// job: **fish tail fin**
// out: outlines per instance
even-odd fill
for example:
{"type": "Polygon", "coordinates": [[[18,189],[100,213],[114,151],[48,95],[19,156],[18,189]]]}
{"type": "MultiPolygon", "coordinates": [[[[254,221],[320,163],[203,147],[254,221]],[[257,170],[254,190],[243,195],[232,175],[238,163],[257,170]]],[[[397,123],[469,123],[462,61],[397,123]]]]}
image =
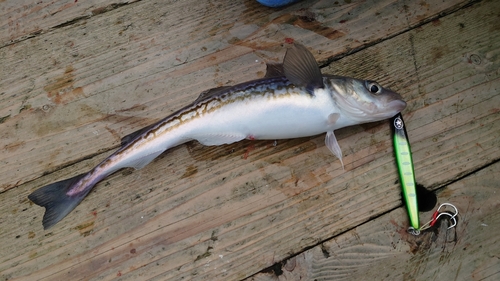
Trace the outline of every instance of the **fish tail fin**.
{"type": "Polygon", "coordinates": [[[47,185],[36,190],[28,196],[29,200],[40,206],[45,207],[45,213],[43,217],[43,225],[44,229],[48,229],[64,218],[68,214],[81,202],[92,188],[92,187],[85,188],[85,190],[79,194],[69,196],[68,192],[74,184],[78,183],[79,180],[87,174],[80,174],[80,175],[61,181],[47,185]]]}

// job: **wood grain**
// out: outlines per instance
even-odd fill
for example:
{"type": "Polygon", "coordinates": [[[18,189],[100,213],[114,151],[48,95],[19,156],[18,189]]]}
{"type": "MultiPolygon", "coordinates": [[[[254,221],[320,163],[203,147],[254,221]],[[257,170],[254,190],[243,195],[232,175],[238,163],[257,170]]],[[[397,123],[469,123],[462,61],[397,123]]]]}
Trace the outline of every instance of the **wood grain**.
{"type": "Polygon", "coordinates": [[[76,0],[40,1],[19,0],[17,1],[2,1],[0,8],[0,47],[4,47],[25,40],[38,36],[45,33],[56,31],[60,28],[74,24],[75,22],[89,19],[94,16],[107,12],[136,1],[113,1],[91,0],[80,1],[76,0]]]}
{"type": "MultiPolygon", "coordinates": [[[[497,176],[500,171],[500,164],[498,162],[447,186],[438,191],[438,199],[440,203],[451,202],[459,208],[459,220],[456,228],[448,229],[449,222],[445,220],[440,222],[438,228],[415,237],[405,232],[406,226],[400,222],[406,221],[406,210],[399,208],[367,223],[353,229],[283,262],[277,267],[265,273],[260,273],[245,280],[263,281],[272,280],[441,280],[445,279],[462,280],[497,280],[500,275],[500,262],[498,258],[500,247],[497,242],[497,234],[500,228],[498,181],[497,176]]],[[[432,213],[428,212],[421,216],[426,220],[430,219],[432,213]]]]}
{"type": "MultiPolygon", "coordinates": [[[[280,45],[288,38],[293,38],[313,49],[318,60],[324,61],[333,56],[345,54],[407,30],[410,26],[448,10],[456,9],[468,3],[457,1],[433,6],[429,4],[423,10],[421,5],[409,6],[397,1],[376,1],[367,5],[363,2],[331,5],[329,1],[302,3],[277,11],[253,3],[246,6],[228,1],[214,7],[210,3],[162,2],[141,1],[72,24],[1,49],[2,68],[0,90],[1,146],[6,151],[1,156],[0,179],[0,192],[102,153],[116,148],[120,137],[162,118],[195,99],[201,91],[218,86],[229,85],[264,76],[265,61],[281,61],[284,52],[280,45]],[[345,34],[333,41],[322,34],[327,29],[345,34]],[[219,17],[219,10],[227,11],[224,18],[219,17]]],[[[43,11],[35,9],[32,18],[38,18],[43,11]]],[[[104,7],[110,4],[103,2],[95,6],[104,7]]]]}
{"type": "MultiPolygon", "coordinates": [[[[0,280],[20,279],[81,280],[182,280],[232,280],[243,279],[288,257],[359,226],[401,206],[388,123],[383,122],[338,130],[337,135],[344,153],[345,172],[324,145],[324,136],[289,140],[246,142],[208,148],[192,142],[171,150],[140,171],[125,170],[106,179],[64,220],[51,230],[43,231],[41,227],[42,208],[31,205],[26,196],[36,188],[90,169],[118,146],[120,137],[171,113],[193,99],[204,89],[240,82],[264,76],[265,61],[280,61],[285,51],[281,46],[287,37],[304,43],[324,66],[323,72],[373,79],[401,93],[410,104],[404,113],[411,140],[419,182],[430,188],[438,188],[499,159],[498,84],[499,77],[498,4],[491,0],[473,4],[457,1],[433,5],[423,2],[412,4],[396,1],[354,1],[332,5],[327,1],[303,2],[278,10],[261,7],[253,1],[205,3],[139,1],[0,48],[0,57],[3,63],[0,82],[0,144],[4,149],[0,161],[1,194],[0,243],[4,254],[0,259],[0,280]],[[333,57],[344,57],[331,63],[333,57]]],[[[493,260],[484,261],[484,274],[493,260]]],[[[403,229],[403,215],[396,220],[403,229]]]]}

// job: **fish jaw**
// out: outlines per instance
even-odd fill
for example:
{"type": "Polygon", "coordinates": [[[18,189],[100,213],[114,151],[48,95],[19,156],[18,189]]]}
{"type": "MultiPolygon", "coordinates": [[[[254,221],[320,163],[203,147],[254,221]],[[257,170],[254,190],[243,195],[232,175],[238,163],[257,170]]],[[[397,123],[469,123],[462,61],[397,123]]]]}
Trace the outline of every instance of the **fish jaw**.
{"type": "Polygon", "coordinates": [[[343,117],[348,119],[352,122],[343,126],[380,121],[392,117],[406,108],[406,103],[399,94],[388,89],[384,88],[372,81],[344,77],[326,76],[325,81],[326,88],[330,90],[333,98],[343,117]],[[371,90],[378,89],[374,92],[370,92],[370,87],[375,87],[371,90]]]}

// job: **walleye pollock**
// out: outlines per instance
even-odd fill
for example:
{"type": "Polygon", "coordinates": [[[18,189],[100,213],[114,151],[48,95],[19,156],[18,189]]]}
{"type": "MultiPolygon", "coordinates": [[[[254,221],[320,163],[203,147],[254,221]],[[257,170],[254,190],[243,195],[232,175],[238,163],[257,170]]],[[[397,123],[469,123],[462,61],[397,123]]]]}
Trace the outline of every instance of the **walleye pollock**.
{"type": "Polygon", "coordinates": [[[343,127],[386,119],[392,117],[405,108],[406,104],[398,94],[379,86],[376,82],[338,76],[322,75],[313,56],[304,46],[295,44],[287,51],[282,65],[268,64],[266,77],[233,86],[226,86],[205,91],[191,104],[158,122],[131,134],[123,138],[121,148],[101,162],[89,172],[42,187],[28,196],[30,200],[46,209],[43,219],[43,226],[46,230],[61,220],[77,206],[97,183],[118,170],[129,167],[140,169],[168,149],[191,140],[196,140],[204,145],[217,145],[233,143],[245,139],[281,139],[303,137],[326,133],[325,143],[329,150],[342,161],[342,154],[333,131],[343,127]]]}

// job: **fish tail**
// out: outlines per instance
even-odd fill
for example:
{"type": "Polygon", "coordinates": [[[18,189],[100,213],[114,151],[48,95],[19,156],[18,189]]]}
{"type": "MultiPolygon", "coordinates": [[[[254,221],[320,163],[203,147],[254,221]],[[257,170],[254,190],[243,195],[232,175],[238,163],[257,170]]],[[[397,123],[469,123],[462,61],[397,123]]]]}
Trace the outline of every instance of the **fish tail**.
{"type": "Polygon", "coordinates": [[[78,183],[80,179],[86,175],[86,174],[81,174],[74,177],[47,185],[36,190],[28,196],[29,200],[40,206],[45,207],[45,213],[43,219],[43,225],[44,229],[48,229],[64,218],[68,214],[81,202],[92,188],[90,187],[85,188],[84,191],[74,195],[67,195],[68,191],[76,184],[78,183]]]}

